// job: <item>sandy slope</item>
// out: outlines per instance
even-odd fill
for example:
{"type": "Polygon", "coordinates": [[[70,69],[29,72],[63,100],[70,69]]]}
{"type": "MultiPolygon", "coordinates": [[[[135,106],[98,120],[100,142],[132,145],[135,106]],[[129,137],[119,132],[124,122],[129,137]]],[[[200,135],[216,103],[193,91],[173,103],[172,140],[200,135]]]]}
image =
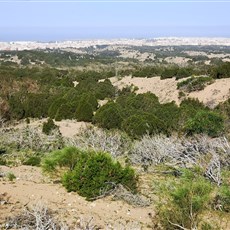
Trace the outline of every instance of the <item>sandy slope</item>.
{"type": "MultiPolygon", "coordinates": [[[[159,97],[160,102],[166,102],[175,101],[178,105],[180,101],[178,97],[177,82],[175,78],[160,80],[160,77],[146,78],[142,78],[138,77],[132,78],[130,75],[119,80],[115,77],[111,78],[111,82],[120,89],[128,85],[133,84],[139,88],[137,93],[144,93],[149,91],[155,94],[159,97]]],[[[197,98],[201,101],[208,105],[213,106],[217,105],[218,103],[223,101],[230,97],[230,77],[225,79],[218,79],[212,84],[208,86],[203,90],[191,93],[186,96],[188,97],[197,98]]]]}
{"type": "MultiPolygon", "coordinates": [[[[70,120],[66,119],[68,120],[56,121],[54,121],[57,126],[58,126],[62,136],[65,138],[69,138],[72,137],[80,132],[90,125],[90,123],[85,122],[81,122],[74,120],[70,120]]],[[[15,129],[22,129],[28,127],[34,128],[39,130],[42,131],[42,124],[48,120],[46,118],[40,119],[32,119],[31,117],[30,122],[28,125],[25,121],[23,121],[19,122],[12,127],[15,129]]]]}
{"type": "Polygon", "coordinates": [[[230,79],[228,78],[224,79],[217,79],[213,84],[206,86],[207,87],[203,90],[198,92],[191,92],[189,95],[190,97],[197,98],[201,101],[208,105],[212,107],[220,102],[227,100],[230,96],[230,79]]]}
{"type": "Polygon", "coordinates": [[[68,223],[72,224],[82,218],[86,221],[90,220],[93,216],[93,220],[92,222],[103,229],[148,229],[147,225],[152,225],[151,216],[154,210],[150,207],[146,208],[135,208],[121,201],[112,201],[111,197],[109,198],[101,199],[93,202],[89,202],[75,193],[67,193],[63,187],[59,184],[52,184],[47,177],[43,176],[40,168],[28,166],[22,166],[14,168],[10,168],[3,166],[0,167],[0,172],[13,172],[17,178],[14,182],[9,182],[6,178],[0,179],[0,195],[5,194],[9,199],[8,203],[4,204],[0,203],[0,225],[4,222],[5,218],[15,214],[27,206],[40,202],[45,204],[57,213],[59,219],[68,223]]]}

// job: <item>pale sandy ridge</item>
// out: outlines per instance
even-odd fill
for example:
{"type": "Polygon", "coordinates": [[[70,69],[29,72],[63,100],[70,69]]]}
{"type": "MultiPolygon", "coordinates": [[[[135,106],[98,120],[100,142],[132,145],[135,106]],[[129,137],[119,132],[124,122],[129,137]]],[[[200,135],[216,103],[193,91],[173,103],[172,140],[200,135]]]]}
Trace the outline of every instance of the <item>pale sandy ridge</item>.
{"type": "MultiPolygon", "coordinates": [[[[169,102],[174,101],[178,104],[180,103],[181,99],[178,98],[179,94],[179,90],[177,89],[177,85],[178,81],[174,78],[166,79],[161,81],[160,77],[144,78],[127,76],[119,80],[117,77],[110,78],[111,82],[120,89],[124,88],[122,87],[133,85],[138,87],[137,93],[144,93],[149,92],[153,93],[158,96],[161,103],[165,103],[169,102]]],[[[217,105],[217,104],[226,100],[230,97],[230,78],[223,79],[216,79],[214,83],[210,85],[206,86],[204,90],[188,93],[186,97],[197,98],[208,106],[213,107],[217,105]]],[[[181,81],[185,79],[181,79],[181,81]]]]}

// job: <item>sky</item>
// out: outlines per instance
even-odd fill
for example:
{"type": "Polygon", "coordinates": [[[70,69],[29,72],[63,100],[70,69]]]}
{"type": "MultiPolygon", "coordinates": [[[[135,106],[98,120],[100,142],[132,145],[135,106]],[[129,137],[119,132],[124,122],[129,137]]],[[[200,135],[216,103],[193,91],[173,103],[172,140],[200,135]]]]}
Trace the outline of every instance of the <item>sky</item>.
{"type": "Polygon", "coordinates": [[[169,37],[230,37],[230,0],[222,1],[217,1],[199,0],[193,1],[189,0],[179,1],[167,0],[157,1],[151,0],[147,1],[113,0],[106,1],[100,0],[82,1],[74,0],[70,1],[38,0],[35,1],[31,0],[0,0],[0,41],[19,41],[23,40],[46,41],[67,40],[109,38],[144,38],[169,37]]]}

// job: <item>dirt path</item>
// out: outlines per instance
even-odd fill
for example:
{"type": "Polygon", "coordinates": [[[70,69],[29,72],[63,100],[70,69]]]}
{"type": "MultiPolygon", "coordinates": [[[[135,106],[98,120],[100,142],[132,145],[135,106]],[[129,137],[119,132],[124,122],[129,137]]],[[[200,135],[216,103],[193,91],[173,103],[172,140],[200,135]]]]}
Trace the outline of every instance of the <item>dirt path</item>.
{"type": "Polygon", "coordinates": [[[11,168],[3,166],[0,166],[0,172],[6,173],[11,172],[15,174],[16,178],[14,182],[10,182],[6,177],[0,179],[0,195],[1,200],[0,207],[0,224],[4,223],[5,218],[17,214],[26,206],[30,207],[30,206],[39,202],[43,203],[57,213],[59,219],[70,224],[76,223],[80,218],[86,221],[90,220],[93,216],[93,223],[99,226],[103,229],[152,229],[147,227],[152,225],[151,217],[153,214],[153,207],[141,208],[133,207],[121,201],[112,201],[111,197],[98,200],[93,202],[89,202],[75,193],[67,193],[63,187],[59,184],[53,184],[48,178],[43,176],[40,168],[28,166],[23,166],[11,168]],[[4,196],[7,203],[4,202],[4,196]]]}

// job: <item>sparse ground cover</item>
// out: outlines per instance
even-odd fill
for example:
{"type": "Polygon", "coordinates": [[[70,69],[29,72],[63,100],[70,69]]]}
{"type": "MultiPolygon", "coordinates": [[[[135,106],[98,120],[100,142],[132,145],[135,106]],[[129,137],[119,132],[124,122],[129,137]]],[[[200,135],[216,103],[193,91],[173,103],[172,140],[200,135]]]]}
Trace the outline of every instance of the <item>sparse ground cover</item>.
{"type": "MultiPolygon", "coordinates": [[[[60,52],[54,61],[55,51],[49,51],[45,59],[47,66],[40,65],[44,55],[41,51],[16,52],[11,54],[1,53],[1,61],[5,58],[6,62],[1,62],[0,123],[0,222],[3,229],[23,228],[34,229],[35,225],[52,229],[229,229],[229,169],[230,165],[229,122],[229,63],[215,60],[215,64],[206,64],[207,58],[208,47],[201,48],[203,53],[190,53],[192,47],[175,48],[177,47],[135,47],[138,58],[123,55],[128,49],[117,52],[107,52],[106,47],[91,48],[83,50],[84,55],[68,52],[60,52]],[[167,63],[167,57],[177,55],[189,63],[167,63]],[[12,61],[16,60],[17,64],[8,63],[8,55],[14,55],[12,61]],[[40,60],[32,60],[38,54],[40,60]],[[122,60],[115,58],[123,54],[122,60]],[[79,68],[71,68],[77,64],[79,68]],[[197,77],[191,77],[194,73],[197,77]],[[46,170],[42,172],[41,167],[46,170]]],[[[216,47],[209,47],[211,51],[220,56],[216,47]]],[[[195,47],[193,51],[198,52],[199,48],[195,47]]]]}
{"type": "MultiPolygon", "coordinates": [[[[32,166],[21,166],[25,161],[18,161],[23,154],[22,148],[15,157],[14,152],[5,154],[11,159],[11,166],[1,166],[1,184],[0,188],[1,198],[1,205],[4,211],[1,216],[1,224],[7,223],[13,225],[16,221],[18,226],[23,222],[23,218],[36,210],[50,217],[54,223],[71,228],[87,229],[86,225],[90,224],[94,230],[98,226],[103,229],[109,226],[112,230],[117,228],[128,229],[166,229],[170,228],[175,229],[176,224],[189,229],[190,223],[194,226],[210,226],[214,229],[228,229],[229,223],[228,217],[229,207],[229,156],[230,152],[228,140],[224,138],[211,138],[207,136],[200,136],[182,139],[181,140],[175,137],[157,136],[152,137],[148,135],[139,140],[132,142],[129,137],[117,131],[106,131],[91,127],[79,130],[79,134],[64,138],[65,145],[80,146],[84,154],[94,149],[98,151],[106,151],[123,165],[129,164],[133,167],[138,178],[137,194],[131,192],[125,187],[118,186],[102,189],[100,194],[95,201],[87,201],[74,191],[68,194],[61,184],[61,176],[66,163],[70,169],[75,167],[73,163],[78,161],[79,154],[72,153],[70,157],[62,157],[55,172],[51,175],[43,174],[40,167],[32,166]],[[176,194],[182,194],[183,188],[187,188],[186,183],[194,187],[195,191],[206,191],[207,193],[190,194],[188,199],[203,199],[203,204],[198,208],[197,213],[193,212],[194,218],[193,223],[189,222],[189,213],[180,218],[179,212],[189,207],[184,203],[184,207],[176,206],[177,199],[186,199],[182,197],[177,198],[176,194]],[[178,213],[177,217],[167,214],[168,207],[175,208],[174,213],[178,213]],[[42,202],[39,211],[36,202],[42,202]],[[210,215],[215,215],[215,221],[210,219],[210,215]],[[17,163],[17,167],[13,166],[13,162],[17,163]],[[210,190],[206,189],[206,183],[210,190]],[[194,173],[200,176],[193,176],[194,173]],[[186,173],[184,178],[184,169],[186,173]]],[[[39,157],[45,160],[49,155],[45,154],[39,157]]],[[[31,155],[23,157],[31,159],[31,155]]],[[[39,129],[43,130],[41,124],[39,129]]],[[[35,153],[30,153],[33,157],[35,153]]],[[[94,180],[92,175],[92,184],[94,180]]]]}

